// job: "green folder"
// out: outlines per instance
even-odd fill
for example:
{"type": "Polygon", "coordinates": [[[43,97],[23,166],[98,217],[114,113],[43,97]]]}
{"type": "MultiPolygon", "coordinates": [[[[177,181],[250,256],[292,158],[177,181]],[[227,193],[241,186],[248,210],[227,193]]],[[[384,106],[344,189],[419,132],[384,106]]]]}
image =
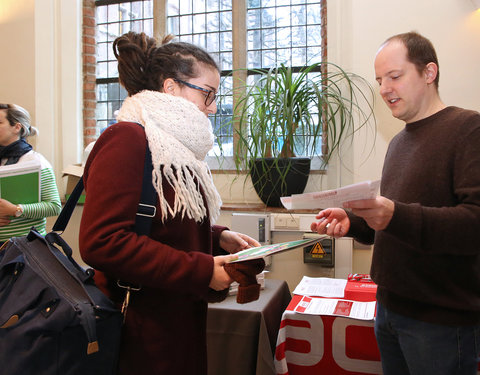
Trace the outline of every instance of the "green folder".
{"type": "Polygon", "coordinates": [[[37,168],[23,168],[20,165],[17,170],[11,170],[8,168],[0,167],[0,197],[14,204],[38,203],[40,200],[40,166],[37,168]]]}

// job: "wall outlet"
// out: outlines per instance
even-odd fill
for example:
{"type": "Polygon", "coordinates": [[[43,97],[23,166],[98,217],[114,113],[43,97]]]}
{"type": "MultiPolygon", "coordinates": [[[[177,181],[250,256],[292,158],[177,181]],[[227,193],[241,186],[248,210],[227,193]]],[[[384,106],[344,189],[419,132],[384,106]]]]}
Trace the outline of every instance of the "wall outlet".
{"type": "Polygon", "coordinates": [[[287,217],[286,218],[286,227],[289,229],[299,229],[300,222],[300,218],[298,216],[294,216],[292,215],[287,217]]]}

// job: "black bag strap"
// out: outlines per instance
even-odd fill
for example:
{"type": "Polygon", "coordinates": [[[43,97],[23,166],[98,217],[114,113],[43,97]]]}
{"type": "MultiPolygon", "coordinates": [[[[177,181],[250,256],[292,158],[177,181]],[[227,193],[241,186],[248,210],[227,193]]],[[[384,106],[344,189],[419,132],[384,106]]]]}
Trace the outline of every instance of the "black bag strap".
{"type": "Polygon", "coordinates": [[[82,176],[72,192],[69,198],[60,213],[52,228],[52,231],[59,232],[63,232],[65,229],[70,219],[76,205],[84,189],[83,176],[82,176]]]}
{"type": "Polygon", "coordinates": [[[157,194],[152,182],[152,176],[153,168],[152,157],[147,140],[144,167],[142,185],[142,190],[135,221],[135,232],[139,235],[144,235],[148,236],[150,235],[152,220],[156,213],[157,194]]]}
{"type": "MultiPolygon", "coordinates": [[[[157,195],[152,182],[152,175],[153,167],[151,154],[147,141],[145,156],[141,196],[137,211],[135,222],[135,232],[139,235],[150,235],[152,220],[156,213],[156,209],[157,195]]],[[[65,229],[73,213],[75,207],[84,189],[83,175],[75,187],[53,226],[52,231],[57,232],[63,232],[65,229]]]]}

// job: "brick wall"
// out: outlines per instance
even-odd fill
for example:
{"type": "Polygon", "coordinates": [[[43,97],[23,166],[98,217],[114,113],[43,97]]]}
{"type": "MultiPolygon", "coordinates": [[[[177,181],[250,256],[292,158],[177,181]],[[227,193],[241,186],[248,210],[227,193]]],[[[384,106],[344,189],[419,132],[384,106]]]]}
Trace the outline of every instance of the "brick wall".
{"type": "Polygon", "coordinates": [[[95,82],[96,78],[96,44],[95,35],[96,31],[95,24],[95,0],[83,0],[83,20],[82,24],[83,34],[82,42],[83,46],[82,50],[83,68],[83,137],[85,146],[97,139],[97,133],[95,116],[96,104],[95,82]]]}

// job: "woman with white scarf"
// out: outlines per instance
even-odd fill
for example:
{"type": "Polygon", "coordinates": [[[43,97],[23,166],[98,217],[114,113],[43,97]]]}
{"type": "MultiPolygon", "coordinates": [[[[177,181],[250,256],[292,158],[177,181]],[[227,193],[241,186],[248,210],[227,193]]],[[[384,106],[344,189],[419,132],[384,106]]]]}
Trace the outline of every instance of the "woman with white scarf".
{"type": "Polygon", "coordinates": [[[215,61],[203,50],[186,42],[171,43],[168,36],[159,47],[155,40],[142,33],[129,32],[115,40],[113,47],[118,61],[119,78],[129,95],[119,111],[116,124],[107,128],[98,139],[86,163],[84,175],[86,198],[80,231],[80,250],[85,262],[96,269],[96,283],[115,301],[121,305],[125,292],[116,285],[117,280],[143,286],[140,291],[132,293],[123,330],[119,362],[119,374],[155,375],[166,374],[207,374],[206,325],[207,301],[217,299],[216,293],[226,289],[233,281],[222,266],[236,257],[233,253],[248,247],[260,245],[254,239],[213,224],[219,215],[221,201],[204,158],[213,145],[213,131],[207,116],[216,112],[215,99],[220,80],[219,71],[215,61]],[[147,141],[151,152],[153,165],[152,182],[158,196],[157,212],[153,220],[150,236],[138,236],[133,229],[141,191],[144,160],[147,141]]]}

